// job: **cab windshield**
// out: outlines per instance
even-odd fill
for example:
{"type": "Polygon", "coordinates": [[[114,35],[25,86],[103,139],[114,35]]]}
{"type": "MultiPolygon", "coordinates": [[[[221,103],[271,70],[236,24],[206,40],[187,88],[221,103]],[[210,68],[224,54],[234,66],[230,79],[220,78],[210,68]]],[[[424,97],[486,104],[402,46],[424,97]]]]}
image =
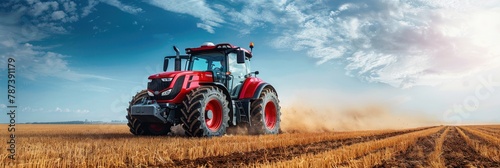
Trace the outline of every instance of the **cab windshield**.
{"type": "Polygon", "coordinates": [[[223,72],[226,71],[225,66],[225,58],[224,54],[220,53],[204,53],[206,54],[192,55],[191,57],[191,61],[189,67],[190,70],[195,71],[219,71],[223,72]]]}

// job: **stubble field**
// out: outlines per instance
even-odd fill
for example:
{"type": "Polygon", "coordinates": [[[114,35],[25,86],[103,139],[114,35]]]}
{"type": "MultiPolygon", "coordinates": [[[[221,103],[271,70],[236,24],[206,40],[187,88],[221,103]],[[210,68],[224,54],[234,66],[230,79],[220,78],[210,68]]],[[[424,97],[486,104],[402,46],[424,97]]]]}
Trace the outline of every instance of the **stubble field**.
{"type": "MultiPolygon", "coordinates": [[[[12,166],[21,167],[500,167],[500,125],[464,126],[446,126],[424,127],[411,129],[313,133],[285,133],[277,135],[250,136],[246,135],[230,135],[212,138],[189,138],[176,136],[158,137],[137,137],[129,133],[126,125],[16,125],[16,159],[13,163],[8,157],[8,143],[3,143],[0,155],[2,161],[0,167],[8,167],[12,166]]],[[[0,131],[0,139],[5,142],[8,138],[7,131],[0,131]]],[[[0,125],[5,129],[8,125],[0,125]]]]}

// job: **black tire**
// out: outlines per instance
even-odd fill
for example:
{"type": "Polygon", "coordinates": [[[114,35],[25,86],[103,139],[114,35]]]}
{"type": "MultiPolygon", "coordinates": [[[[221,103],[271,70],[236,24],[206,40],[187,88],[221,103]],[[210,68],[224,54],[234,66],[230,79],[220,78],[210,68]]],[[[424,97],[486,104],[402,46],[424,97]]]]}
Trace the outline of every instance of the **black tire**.
{"type": "Polygon", "coordinates": [[[129,103],[129,107],[127,109],[127,114],[126,119],[127,117],[128,122],[127,124],[130,129],[130,132],[135,135],[167,135],[170,131],[170,129],[172,125],[168,123],[167,124],[155,123],[150,123],[142,122],[139,120],[131,116],[131,112],[130,110],[132,105],[138,104],[142,102],[144,100],[148,98],[147,92],[146,90],[142,90],[135,95],[129,103]]]}
{"type": "Polygon", "coordinates": [[[221,136],[225,134],[229,119],[228,115],[230,110],[228,106],[229,102],[226,100],[226,96],[218,87],[214,86],[202,86],[193,90],[188,94],[183,102],[183,108],[181,108],[181,114],[182,112],[181,120],[183,124],[183,128],[187,136],[196,137],[204,137],[221,136]]]}
{"type": "Polygon", "coordinates": [[[281,132],[280,125],[281,118],[280,120],[281,113],[280,111],[279,100],[276,92],[270,88],[265,88],[261,93],[258,99],[254,100],[251,104],[251,121],[252,127],[248,129],[250,134],[277,134],[281,132]]]}

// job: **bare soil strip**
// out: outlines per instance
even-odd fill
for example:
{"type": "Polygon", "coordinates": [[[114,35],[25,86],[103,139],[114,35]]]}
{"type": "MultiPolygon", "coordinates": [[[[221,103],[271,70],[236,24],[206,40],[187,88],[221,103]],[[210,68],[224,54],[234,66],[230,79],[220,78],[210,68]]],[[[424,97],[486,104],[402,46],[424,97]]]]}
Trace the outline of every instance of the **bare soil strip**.
{"type": "Polygon", "coordinates": [[[348,145],[381,139],[413,132],[429,129],[435,127],[429,127],[425,128],[399,131],[398,131],[376,135],[336,140],[323,141],[309,144],[305,144],[272,148],[262,149],[254,151],[239,153],[235,153],[224,156],[216,156],[199,158],[192,160],[184,159],[186,160],[172,160],[174,164],[168,165],[148,165],[151,166],[166,166],[170,167],[174,166],[183,167],[231,167],[279,161],[289,160],[302,155],[311,154],[315,154],[338,148],[344,145],[348,145]]]}
{"type": "Polygon", "coordinates": [[[429,136],[423,137],[419,137],[414,145],[410,147],[405,151],[400,151],[391,159],[382,161],[382,163],[374,166],[378,168],[401,167],[429,167],[431,166],[427,159],[433,152],[435,148],[435,144],[436,140],[447,128],[443,127],[444,128],[435,133],[429,136]]]}
{"type": "Polygon", "coordinates": [[[483,157],[478,153],[470,146],[466,142],[459,134],[456,127],[452,127],[454,128],[450,129],[448,135],[447,135],[443,145],[443,156],[445,160],[445,166],[448,167],[497,167],[500,163],[495,162],[487,158],[483,157]]]}
{"type": "Polygon", "coordinates": [[[444,158],[442,157],[441,156],[443,152],[443,144],[446,137],[450,129],[451,128],[447,126],[445,130],[435,142],[434,151],[429,155],[428,160],[428,161],[432,168],[433,167],[443,167],[445,166],[444,162],[444,158]]]}
{"type": "Polygon", "coordinates": [[[500,145],[498,142],[497,137],[490,136],[486,134],[485,134],[481,131],[474,130],[469,128],[459,127],[462,132],[465,139],[467,143],[475,149],[475,151],[479,153],[484,157],[488,158],[496,162],[500,162],[500,145]]]}

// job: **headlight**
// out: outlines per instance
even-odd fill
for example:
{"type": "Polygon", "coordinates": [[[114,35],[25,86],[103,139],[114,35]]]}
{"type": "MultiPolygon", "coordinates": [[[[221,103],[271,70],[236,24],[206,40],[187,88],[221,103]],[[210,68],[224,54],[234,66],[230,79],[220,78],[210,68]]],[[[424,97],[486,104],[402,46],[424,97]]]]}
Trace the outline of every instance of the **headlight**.
{"type": "Polygon", "coordinates": [[[173,78],[162,78],[160,79],[164,82],[168,82],[172,81],[173,78]]]}
{"type": "Polygon", "coordinates": [[[148,95],[152,97],[155,95],[150,91],[147,91],[148,95]]]}
{"type": "Polygon", "coordinates": [[[152,80],[152,79],[148,79],[148,83],[153,81],[152,80]]]}
{"type": "Polygon", "coordinates": [[[161,93],[161,96],[166,96],[170,94],[172,90],[173,89],[169,89],[161,93]]]}

